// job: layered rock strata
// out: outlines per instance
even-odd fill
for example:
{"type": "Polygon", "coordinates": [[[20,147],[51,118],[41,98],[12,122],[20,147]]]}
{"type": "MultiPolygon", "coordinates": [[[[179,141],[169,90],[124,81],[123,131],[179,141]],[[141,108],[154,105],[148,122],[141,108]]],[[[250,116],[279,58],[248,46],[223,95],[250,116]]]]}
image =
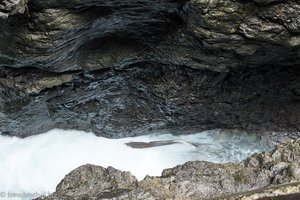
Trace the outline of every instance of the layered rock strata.
{"type": "Polygon", "coordinates": [[[260,1],[216,0],[165,0],[161,1],[135,0],[122,1],[90,0],[85,1],[29,0],[2,0],[0,7],[0,133],[22,137],[45,132],[53,128],[80,129],[94,132],[98,135],[109,137],[121,137],[144,134],[156,129],[170,129],[201,130],[213,128],[236,128],[254,131],[276,131],[297,132],[299,128],[299,101],[300,23],[300,6],[298,0],[279,1],[275,0],[260,1]]]}

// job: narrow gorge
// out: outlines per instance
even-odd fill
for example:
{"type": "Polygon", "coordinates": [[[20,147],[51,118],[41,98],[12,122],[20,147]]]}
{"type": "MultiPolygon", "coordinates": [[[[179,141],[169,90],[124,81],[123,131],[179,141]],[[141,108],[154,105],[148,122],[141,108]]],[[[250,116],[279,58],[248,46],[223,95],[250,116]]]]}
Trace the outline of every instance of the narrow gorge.
{"type": "Polygon", "coordinates": [[[199,199],[223,198],[236,199],[242,198],[257,199],[265,197],[270,190],[283,191],[280,195],[289,195],[290,187],[296,188],[293,193],[300,193],[299,140],[300,132],[300,0],[103,0],[0,0],[0,178],[0,186],[6,190],[0,192],[0,198],[8,199],[8,192],[20,193],[28,185],[28,192],[55,190],[53,183],[57,181],[56,193],[42,199],[199,199]],[[42,174],[52,168],[55,179],[50,186],[37,174],[31,176],[46,188],[38,188],[38,183],[30,186],[23,175],[35,170],[42,174]],[[124,166],[135,166],[136,160],[131,160],[130,156],[145,160],[145,171],[136,179],[134,171],[124,166]],[[54,170],[55,163],[64,161],[70,163],[64,171],[54,170]],[[150,165],[159,170],[152,174],[146,170],[150,165]],[[259,197],[255,198],[250,194],[253,189],[259,197]],[[56,155],[60,155],[61,161],[56,160],[56,155]],[[90,155],[96,156],[86,161],[90,155]],[[112,161],[104,161],[108,156],[112,161]],[[74,162],[79,157],[83,160],[74,162]]]}

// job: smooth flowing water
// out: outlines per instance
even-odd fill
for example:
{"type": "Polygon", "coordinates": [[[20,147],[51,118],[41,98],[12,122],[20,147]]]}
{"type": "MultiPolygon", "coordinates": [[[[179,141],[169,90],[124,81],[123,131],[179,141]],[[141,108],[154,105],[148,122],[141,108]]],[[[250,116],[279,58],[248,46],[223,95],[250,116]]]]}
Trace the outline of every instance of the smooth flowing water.
{"type": "Polygon", "coordinates": [[[215,130],[202,132],[189,135],[156,134],[122,139],[109,139],[95,136],[94,134],[81,131],[55,129],[43,134],[22,139],[14,137],[0,136],[0,198],[20,194],[24,196],[29,195],[39,195],[48,194],[54,191],[56,186],[67,173],[79,166],[87,163],[99,165],[105,167],[112,166],[120,170],[129,171],[140,180],[147,175],[155,176],[160,175],[163,169],[172,167],[190,161],[201,160],[219,163],[232,162],[239,162],[254,153],[272,149],[266,140],[252,134],[248,134],[235,131],[225,131],[215,130]],[[132,142],[142,142],[142,144],[155,141],[170,141],[176,142],[169,145],[160,146],[148,148],[133,148],[125,144],[132,142]]]}

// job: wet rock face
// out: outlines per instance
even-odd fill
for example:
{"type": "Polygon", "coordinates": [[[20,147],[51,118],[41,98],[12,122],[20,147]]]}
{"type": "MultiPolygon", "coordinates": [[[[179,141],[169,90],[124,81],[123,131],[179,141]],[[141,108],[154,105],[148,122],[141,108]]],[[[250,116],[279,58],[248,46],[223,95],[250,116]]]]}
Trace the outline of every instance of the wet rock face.
{"type": "Polygon", "coordinates": [[[0,133],[23,137],[44,132],[56,127],[87,130],[106,137],[121,137],[146,133],[159,128],[190,130],[194,128],[198,130],[214,128],[240,128],[255,131],[271,130],[278,131],[299,131],[299,93],[300,31],[299,26],[300,6],[297,0],[282,1],[190,0],[137,1],[99,0],[78,1],[2,0],[0,6],[0,133]]]}
{"type": "Polygon", "coordinates": [[[1,36],[6,38],[6,41],[1,41],[0,45],[1,59],[0,65],[18,67],[31,66],[50,71],[60,72],[74,70],[88,70],[112,67],[126,65],[145,60],[150,49],[159,42],[163,40],[180,22],[178,15],[179,10],[184,2],[168,0],[158,1],[149,1],[145,0],[139,1],[132,0],[128,1],[122,1],[116,0],[110,1],[102,0],[96,1],[92,0],[84,1],[46,1],[32,0],[27,3],[30,16],[22,15],[13,15],[4,20],[1,36]],[[6,45],[10,47],[8,52],[6,45]]]}
{"type": "MultiPolygon", "coordinates": [[[[281,187],[280,184],[285,184],[293,182],[300,181],[300,176],[292,171],[299,171],[300,155],[300,140],[295,141],[277,146],[273,151],[254,155],[239,164],[218,164],[206,162],[191,162],[169,169],[164,170],[161,177],[147,177],[143,180],[138,182],[129,175],[124,181],[124,176],[115,175],[120,179],[116,180],[114,179],[109,183],[116,182],[115,187],[120,188],[120,180],[129,189],[123,193],[117,193],[118,189],[111,188],[107,193],[112,195],[104,197],[97,194],[108,190],[102,190],[103,185],[107,185],[107,178],[112,168],[104,169],[100,167],[83,166],[76,169],[66,176],[58,186],[55,193],[47,199],[78,199],[82,193],[82,189],[81,182],[77,179],[83,179],[81,174],[85,174],[87,170],[90,174],[94,174],[96,170],[103,169],[106,173],[99,176],[93,176],[87,184],[86,188],[93,188],[84,190],[86,199],[98,198],[109,199],[211,199],[215,197],[219,197],[224,198],[225,195],[233,195],[227,199],[238,199],[239,193],[235,198],[234,194],[256,189],[262,189],[271,186],[280,186],[274,189],[266,189],[270,194],[272,190],[277,191],[281,189],[280,194],[289,194],[290,192],[286,184],[281,187]],[[76,187],[71,187],[72,193],[69,188],[64,186],[74,185],[75,183],[76,187]],[[98,186],[91,184],[90,182],[96,182],[98,186]]],[[[299,191],[299,185],[298,189],[294,187],[293,191],[299,191]]],[[[294,186],[290,185],[291,189],[294,186]]]]}
{"type": "Polygon", "coordinates": [[[204,56],[208,66],[214,66],[220,70],[228,69],[239,66],[259,66],[263,64],[270,63],[278,65],[288,65],[294,63],[293,59],[299,56],[299,21],[300,23],[299,15],[300,9],[298,1],[284,1],[284,3],[279,2],[271,4],[265,4],[272,1],[257,1],[259,6],[251,1],[231,1],[193,0],[186,4],[184,8],[184,20],[190,35],[193,35],[201,45],[204,50],[204,55],[197,53],[198,57],[191,57],[198,60],[202,64],[206,63],[203,59],[204,56]]]}
{"type": "Polygon", "coordinates": [[[88,73],[79,72],[65,73],[47,73],[33,69],[5,69],[0,80],[2,86],[0,102],[1,113],[0,118],[2,124],[1,133],[23,137],[44,132],[56,127],[92,131],[98,135],[113,138],[144,134],[161,129],[169,129],[183,133],[187,131],[204,130],[216,128],[244,129],[254,131],[295,131],[299,130],[300,119],[298,110],[300,109],[298,83],[300,75],[300,70],[296,68],[289,69],[283,68],[274,70],[272,66],[263,68],[254,68],[250,70],[238,70],[227,73],[221,73],[204,70],[198,70],[181,67],[162,66],[150,62],[126,68],[92,71],[88,73]]]}
{"type": "Polygon", "coordinates": [[[0,37],[5,38],[0,41],[0,66],[24,67],[29,66],[56,72],[75,70],[87,70],[123,66],[147,60],[174,65],[183,65],[195,68],[206,68],[219,71],[226,71],[239,66],[247,67],[251,66],[255,67],[267,64],[286,65],[299,64],[300,27],[300,9],[298,0],[277,1],[271,0],[241,1],[229,0],[190,0],[136,1],[132,0],[126,1],[115,0],[111,1],[100,0],[96,1],[59,1],[55,0],[47,1],[30,0],[28,3],[24,0],[15,1],[11,0],[4,0],[0,5],[2,16],[0,37]]]}

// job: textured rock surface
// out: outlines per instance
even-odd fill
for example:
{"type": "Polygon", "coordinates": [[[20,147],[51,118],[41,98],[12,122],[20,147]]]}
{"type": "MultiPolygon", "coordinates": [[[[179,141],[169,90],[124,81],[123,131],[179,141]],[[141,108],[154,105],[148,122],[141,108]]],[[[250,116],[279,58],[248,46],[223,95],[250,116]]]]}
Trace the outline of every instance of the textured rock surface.
{"type": "Polygon", "coordinates": [[[156,1],[136,1],[132,0],[124,1],[89,0],[84,2],[74,0],[66,2],[53,0],[49,1],[30,0],[28,4],[30,17],[26,17],[24,0],[18,1],[4,0],[4,11],[11,14],[1,22],[7,26],[0,34],[6,40],[1,40],[0,46],[1,58],[1,65],[14,67],[31,66],[58,72],[74,70],[87,70],[122,66],[147,60],[168,64],[183,65],[195,68],[206,68],[224,71],[236,66],[260,66],[266,64],[286,65],[299,64],[300,26],[300,7],[297,0],[279,1],[257,1],[259,5],[251,1],[223,0],[218,1],[208,0],[174,1],[170,0],[156,1]]]}
{"type": "Polygon", "coordinates": [[[264,189],[256,190],[236,195],[233,195],[225,197],[219,198],[219,200],[247,200],[266,200],[270,199],[291,200],[296,200],[300,199],[300,182],[295,182],[297,183],[284,184],[276,186],[270,187],[264,189]]]}
{"type": "MultiPolygon", "coordinates": [[[[102,199],[208,199],[220,197],[227,195],[283,184],[300,181],[300,140],[277,145],[271,152],[256,154],[245,160],[239,164],[217,164],[206,162],[191,162],[169,169],[164,170],[161,177],[147,177],[143,180],[139,182],[128,173],[117,171],[115,176],[115,170],[111,168],[106,169],[89,165],[80,167],[68,174],[57,187],[56,192],[46,199],[79,199],[83,194],[87,200],[93,198],[102,199]],[[87,181],[87,185],[83,184],[81,180],[85,180],[86,175],[82,176],[82,174],[95,174],[87,181]],[[107,190],[106,186],[111,184],[115,185],[107,190]],[[128,189],[119,192],[120,188],[124,188],[128,189]],[[105,191],[107,196],[101,196],[105,191]],[[112,179],[107,177],[113,176],[112,179]],[[100,169],[101,173],[97,173],[100,169]]],[[[288,194],[289,192],[284,193],[284,188],[287,185],[283,185],[281,194],[288,194]]]]}
{"type": "Polygon", "coordinates": [[[101,167],[87,164],[78,168],[65,177],[63,181],[57,186],[57,192],[64,195],[58,198],[65,199],[78,199],[107,198],[121,195],[135,188],[137,184],[137,179],[128,172],[123,172],[110,167],[106,169],[101,167]]]}
{"type": "MultiPolygon", "coordinates": [[[[254,68],[250,70],[239,70],[224,74],[214,72],[190,69],[181,67],[160,66],[150,63],[143,64],[119,70],[94,71],[89,73],[78,72],[61,74],[53,73],[44,73],[35,69],[17,70],[5,69],[0,80],[1,86],[0,108],[2,112],[0,116],[2,134],[17,135],[22,137],[47,131],[53,128],[73,128],[94,132],[98,135],[109,137],[121,137],[148,133],[157,129],[173,129],[179,131],[188,131],[216,128],[234,128],[255,131],[265,131],[269,130],[289,132],[298,130],[300,123],[299,85],[300,69],[296,68],[287,69],[283,68],[273,71],[271,67],[261,68],[254,68]]],[[[296,132],[295,137],[299,136],[296,132]]]]}
{"type": "Polygon", "coordinates": [[[27,6],[28,0],[2,0],[0,3],[0,18],[7,20],[7,18],[14,15],[21,14],[21,15],[25,13],[28,15],[29,15],[29,11],[27,6]]]}
{"type": "Polygon", "coordinates": [[[254,131],[299,131],[299,102],[300,24],[300,6],[298,0],[277,1],[199,0],[162,0],[158,1],[138,0],[119,1],[93,0],[81,1],[1,0],[0,8],[0,133],[23,137],[44,132],[56,127],[88,130],[107,137],[120,137],[145,133],[157,128],[191,129],[228,128],[239,128],[254,131]]]}

